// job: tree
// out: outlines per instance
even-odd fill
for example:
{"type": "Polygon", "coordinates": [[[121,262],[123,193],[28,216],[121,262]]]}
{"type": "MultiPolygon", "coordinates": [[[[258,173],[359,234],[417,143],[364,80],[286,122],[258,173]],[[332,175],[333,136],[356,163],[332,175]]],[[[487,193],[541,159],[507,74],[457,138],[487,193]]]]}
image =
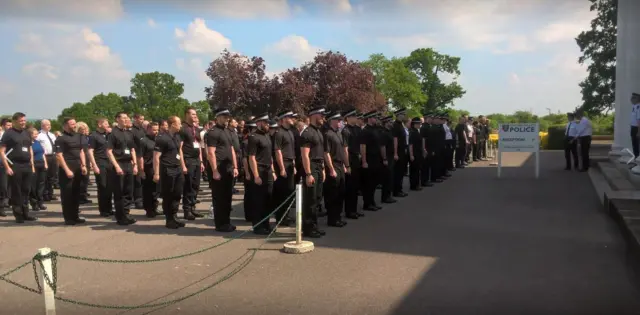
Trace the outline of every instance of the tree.
{"type": "Polygon", "coordinates": [[[210,120],[213,120],[213,117],[211,117],[211,111],[209,102],[205,100],[201,100],[201,101],[192,102],[190,105],[196,109],[200,123],[200,125],[203,125],[210,120]]]}
{"type": "Polygon", "coordinates": [[[406,66],[417,75],[420,81],[422,91],[427,99],[423,106],[423,110],[430,111],[441,110],[463,96],[466,92],[455,80],[460,74],[459,68],[460,58],[450,56],[445,54],[441,54],[430,48],[421,48],[413,51],[405,60],[406,66]],[[448,84],[442,82],[439,75],[446,73],[454,76],[454,81],[448,84]]]}
{"type": "Polygon", "coordinates": [[[597,15],[591,22],[591,29],[580,33],[576,39],[577,44],[583,55],[577,60],[581,65],[589,62],[588,69],[588,75],[579,85],[581,88],[583,104],[581,106],[582,109],[591,114],[595,114],[612,108],[615,100],[615,89],[617,22],[617,0],[590,0],[591,4],[590,11],[597,11],[597,15]]]}
{"type": "Polygon", "coordinates": [[[182,112],[190,103],[185,99],[181,97],[184,92],[184,85],[176,80],[172,74],[156,72],[149,73],[137,73],[131,80],[132,87],[130,88],[131,96],[129,100],[131,106],[130,110],[135,113],[140,113],[146,115],[148,119],[154,120],[165,119],[169,116],[174,115],[183,116],[182,112]]]}
{"type": "Polygon", "coordinates": [[[362,63],[367,68],[371,69],[375,77],[375,87],[383,95],[385,99],[390,100],[394,108],[407,108],[412,116],[421,114],[423,104],[427,101],[426,95],[422,93],[420,80],[416,74],[406,67],[404,58],[393,58],[389,60],[382,54],[372,54],[368,60],[362,63]]]}

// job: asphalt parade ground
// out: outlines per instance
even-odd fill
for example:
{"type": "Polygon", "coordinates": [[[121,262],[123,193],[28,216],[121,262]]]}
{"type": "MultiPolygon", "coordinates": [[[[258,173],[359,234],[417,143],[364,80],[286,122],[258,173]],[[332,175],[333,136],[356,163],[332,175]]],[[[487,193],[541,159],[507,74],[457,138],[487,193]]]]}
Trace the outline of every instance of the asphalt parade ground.
{"type": "MultiPolygon", "coordinates": [[[[563,171],[563,152],[541,152],[540,179],[534,179],[533,157],[525,153],[504,153],[502,178],[496,179],[496,168],[487,162],[475,163],[442,183],[409,196],[340,228],[326,227],[326,218],[321,219],[321,227],[328,232],[324,238],[314,240],[316,251],[302,255],[290,255],[279,252],[283,243],[294,238],[293,228],[283,228],[267,241],[250,233],[239,239],[232,238],[250,227],[242,219],[242,194],[234,195],[236,234],[215,233],[211,219],[199,219],[178,230],[166,230],[163,218],[147,219],[141,209],[131,212],[140,221],[135,225],[120,228],[111,219],[98,216],[97,204],[82,206],[82,215],[88,220],[86,225],[69,227],[63,225],[59,204],[48,203],[49,209],[36,214],[41,221],[21,225],[15,224],[11,217],[0,218],[0,275],[27,261],[44,246],[62,254],[106,259],[143,260],[190,253],[223,242],[227,243],[199,254],[168,260],[130,263],[86,261],[59,257],[57,261],[57,297],[102,307],[80,306],[72,302],[56,301],[57,314],[325,314],[451,315],[492,314],[640,314],[639,282],[619,231],[613,222],[603,211],[586,173],[563,171]]],[[[44,314],[44,297],[0,280],[0,314],[44,314]]],[[[12,281],[37,289],[31,265],[9,276],[12,281]]],[[[210,203],[208,188],[203,190],[197,210],[206,213],[210,203]]],[[[95,200],[96,192],[90,187],[91,198],[95,200]]]]}

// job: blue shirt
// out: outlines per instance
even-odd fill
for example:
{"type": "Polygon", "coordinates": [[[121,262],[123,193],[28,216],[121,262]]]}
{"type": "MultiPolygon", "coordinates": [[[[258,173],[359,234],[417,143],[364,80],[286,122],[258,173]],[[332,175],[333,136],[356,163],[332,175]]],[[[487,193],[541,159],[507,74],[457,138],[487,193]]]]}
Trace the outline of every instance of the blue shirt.
{"type": "Polygon", "coordinates": [[[43,147],[42,146],[39,141],[35,141],[32,145],[32,149],[33,153],[34,161],[42,161],[43,159],[44,152],[45,152],[43,147]]]}

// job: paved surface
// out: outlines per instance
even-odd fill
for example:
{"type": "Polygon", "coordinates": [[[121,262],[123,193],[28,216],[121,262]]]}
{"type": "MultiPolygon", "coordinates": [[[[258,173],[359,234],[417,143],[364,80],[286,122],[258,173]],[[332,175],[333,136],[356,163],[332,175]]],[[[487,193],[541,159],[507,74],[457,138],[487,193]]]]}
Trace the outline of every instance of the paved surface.
{"type": "MultiPolygon", "coordinates": [[[[317,248],[313,253],[297,256],[284,255],[278,251],[286,237],[269,242],[248,266],[229,280],[191,299],[157,310],[152,314],[421,314],[640,314],[640,296],[622,239],[613,222],[602,212],[586,173],[563,172],[562,152],[541,153],[541,178],[535,181],[533,166],[527,154],[505,154],[503,179],[496,179],[496,169],[485,162],[455,173],[454,177],[444,183],[408,197],[376,213],[371,213],[341,229],[327,228],[328,236],[315,242],[317,248]]],[[[5,218],[0,221],[0,270],[4,271],[28,259],[41,247],[48,246],[61,252],[96,257],[131,259],[159,257],[192,251],[225,240],[223,235],[215,232],[209,220],[199,220],[176,232],[163,229],[161,220],[141,219],[138,225],[124,228],[94,215],[96,210],[84,211],[91,224],[81,227],[63,227],[57,209],[40,214],[43,220],[35,224],[17,226],[5,218]]],[[[100,304],[133,305],[182,296],[212,284],[226,273],[217,271],[261,243],[260,239],[250,238],[235,241],[206,253],[182,259],[144,265],[111,265],[61,259],[59,263],[59,296],[100,304]]],[[[43,314],[43,297],[0,282],[0,314],[43,314]]],[[[120,314],[118,310],[101,310],[57,302],[58,314],[120,314]]],[[[31,286],[35,284],[30,270],[23,270],[11,278],[31,286]]],[[[129,314],[144,314],[148,309],[125,312],[129,314]]],[[[233,215],[243,217],[238,209],[233,215]]],[[[243,230],[248,226],[238,222],[243,230]]],[[[209,207],[205,201],[200,208],[209,207]]]]}

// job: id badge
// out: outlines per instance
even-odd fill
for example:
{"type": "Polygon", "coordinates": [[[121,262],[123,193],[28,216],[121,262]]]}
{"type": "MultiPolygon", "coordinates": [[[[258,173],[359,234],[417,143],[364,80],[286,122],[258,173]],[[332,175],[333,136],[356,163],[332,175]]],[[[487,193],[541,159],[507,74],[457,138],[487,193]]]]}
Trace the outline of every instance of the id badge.
{"type": "Polygon", "coordinates": [[[200,147],[200,146],[199,142],[195,141],[197,142],[193,142],[193,146],[195,149],[199,149],[200,147]]]}
{"type": "Polygon", "coordinates": [[[22,151],[24,152],[28,152],[28,148],[26,147],[22,147],[22,151]]]}
{"type": "Polygon", "coordinates": [[[124,152],[125,155],[130,155],[130,149],[125,149],[124,152]]]}
{"type": "Polygon", "coordinates": [[[180,156],[178,153],[176,156],[177,161],[178,160],[180,160],[180,156]]]}

